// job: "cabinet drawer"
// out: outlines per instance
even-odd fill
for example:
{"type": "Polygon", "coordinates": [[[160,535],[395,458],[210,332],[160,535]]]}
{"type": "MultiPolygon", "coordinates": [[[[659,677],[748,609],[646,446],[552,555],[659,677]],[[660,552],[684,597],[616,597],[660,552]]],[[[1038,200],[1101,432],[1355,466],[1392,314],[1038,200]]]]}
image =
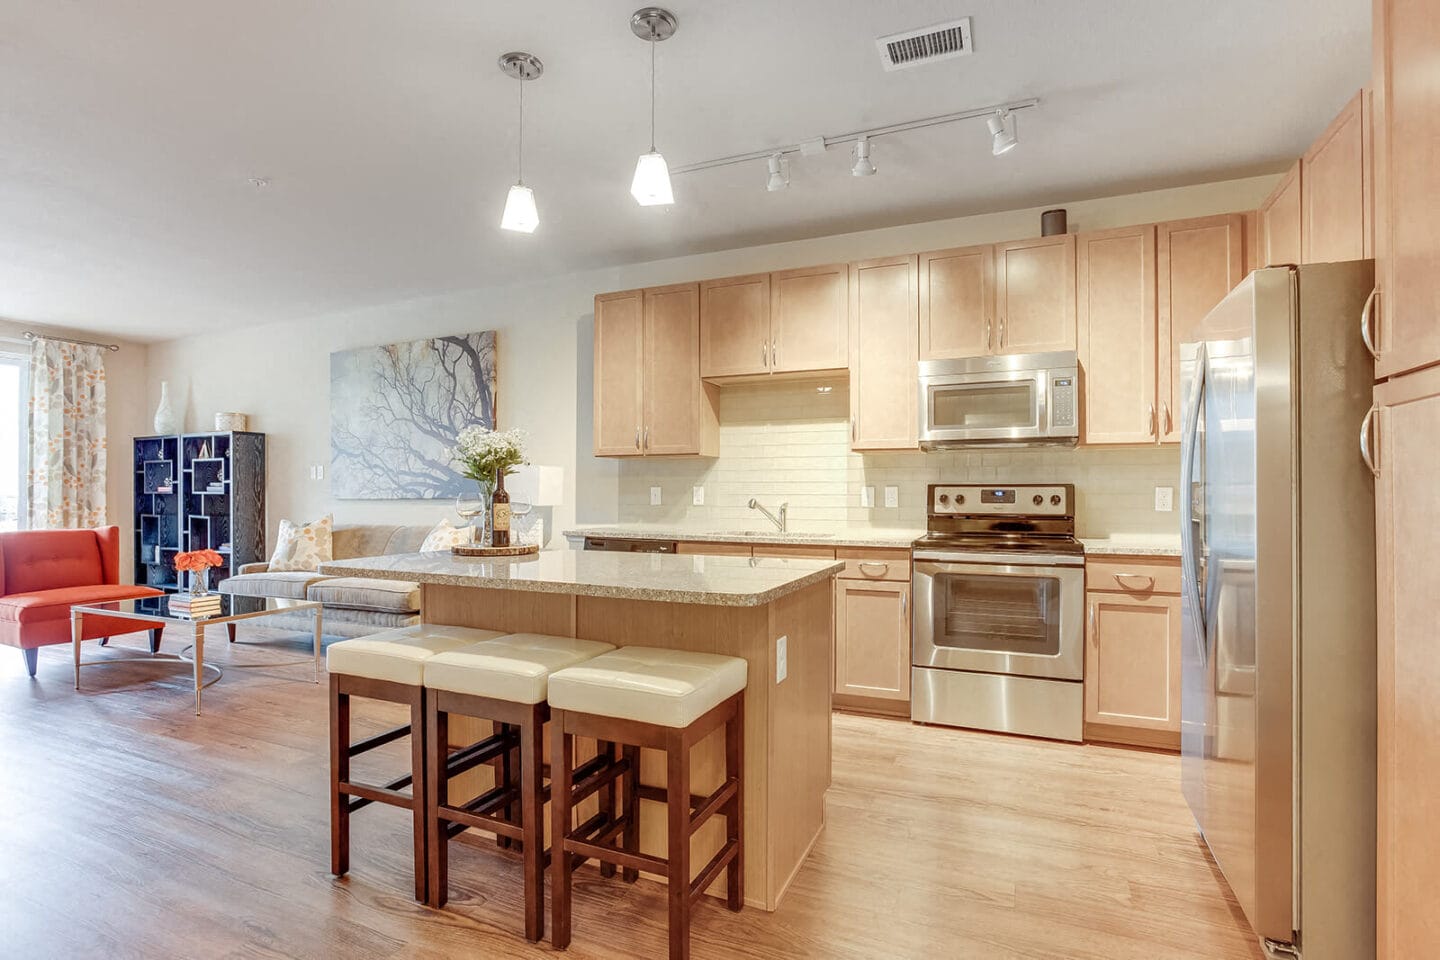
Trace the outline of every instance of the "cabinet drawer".
{"type": "Polygon", "coordinates": [[[696,542],[684,541],[677,544],[677,554],[688,555],[735,556],[752,556],[752,546],[745,543],[719,542],[696,542]]]}
{"type": "Polygon", "coordinates": [[[898,581],[910,581],[910,551],[902,549],[849,548],[841,547],[836,549],[836,558],[846,561],[846,567],[839,575],[843,579],[898,581]]]}
{"type": "Polygon", "coordinates": [[[1181,590],[1181,573],[1179,559],[1147,557],[1133,559],[1117,556],[1086,560],[1087,590],[1143,595],[1152,594],[1179,594],[1181,590]]]}
{"type": "Polygon", "coordinates": [[[753,556],[758,557],[835,559],[835,552],[833,548],[812,545],[794,544],[756,544],[753,549],[753,556]]]}

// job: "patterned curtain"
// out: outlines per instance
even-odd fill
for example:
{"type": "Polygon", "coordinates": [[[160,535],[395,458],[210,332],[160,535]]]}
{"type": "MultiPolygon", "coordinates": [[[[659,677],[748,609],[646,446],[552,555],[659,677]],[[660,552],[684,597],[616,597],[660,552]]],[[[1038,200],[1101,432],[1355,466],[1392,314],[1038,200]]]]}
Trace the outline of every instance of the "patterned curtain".
{"type": "Polygon", "coordinates": [[[106,383],[102,348],[39,338],[33,342],[30,361],[29,436],[29,527],[33,529],[101,526],[106,523],[106,383]]]}

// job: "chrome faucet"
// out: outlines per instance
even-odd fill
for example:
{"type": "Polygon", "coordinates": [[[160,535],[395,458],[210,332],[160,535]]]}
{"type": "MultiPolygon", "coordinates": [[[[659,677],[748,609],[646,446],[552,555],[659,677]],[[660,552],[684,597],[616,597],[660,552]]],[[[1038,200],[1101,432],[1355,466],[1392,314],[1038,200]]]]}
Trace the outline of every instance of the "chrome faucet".
{"type": "Polygon", "coordinates": [[[757,510],[773,523],[779,532],[785,533],[787,529],[787,516],[788,502],[782,502],[778,509],[778,514],[773,514],[756,499],[751,497],[748,506],[752,509],[757,510]]]}

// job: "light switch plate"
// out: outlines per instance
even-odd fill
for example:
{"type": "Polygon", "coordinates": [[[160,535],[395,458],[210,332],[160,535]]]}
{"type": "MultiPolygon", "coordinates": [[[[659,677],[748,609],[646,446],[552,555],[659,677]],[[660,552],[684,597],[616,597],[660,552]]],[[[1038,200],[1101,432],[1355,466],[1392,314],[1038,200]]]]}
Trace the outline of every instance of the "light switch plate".
{"type": "Polygon", "coordinates": [[[702,506],[705,502],[705,489],[703,485],[696,485],[692,487],[692,505],[697,506],[702,506]]]}
{"type": "Polygon", "coordinates": [[[309,477],[313,480],[317,479],[316,473],[316,469],[315,465],[311,465],[309,469],[309,477]]]}
{"type": "Polygon", "coordinates": [[[884,504],[886,508],[898,508],[898,486],[892,485],[887,485],[884,489],[884,504]]]}
{"type": "Polygon", "coordinates": [[[781,635],[776,642],[776,680],[777,684],[784,681],[788,675],[788,635],[781,635]]]}
{"type": "Polygon", "coordinates": [[[325,475],[325,466],[322,464],[318,464],[316,468],[317,474],[317,479],[324,479],[325,475]]]}
{"type": "Polygon", "coordinates": [[[662,488],[658,485],[652,485],[650,488],[650,497],[649,501],[651,506],[657,506],[662,505],[662,488]]]}
{"type": "Polygon", "coordinates": [[[1157,486],[1155,489],[1155,510],[1158,512],[1172,512],[1174,508],[1174,488],[1167,486],[1157,486]]]}
{"type": "Polygon", "coordinates": [[[862,486],[860,493],[860,504],[862,508],[873,508],[875,504],[875,486],[862,486]]]}

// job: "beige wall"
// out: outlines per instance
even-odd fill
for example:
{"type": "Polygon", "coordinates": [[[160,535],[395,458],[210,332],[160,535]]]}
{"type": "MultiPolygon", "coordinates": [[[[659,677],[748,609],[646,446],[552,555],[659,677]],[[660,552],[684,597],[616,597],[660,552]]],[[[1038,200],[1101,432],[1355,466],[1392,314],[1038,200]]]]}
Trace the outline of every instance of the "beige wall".
{"type": "MultiPolygon", "coordinates": [[[[1038,234],[1039,207],[1027,210],[933,222],[582,272],[530,283],[458,293],[313,318],[217,332],[151,346],[148,382],[168,379],[185,412],[187,429],[207,428],[216,410],[240,410],[252,414],[252,428],[270,435],[269,529],[272,535],[280,517],[307,518],[333,510],[338,521],[430,522],[448,512],[448,505],[418,502],[332,501],[328,479],[310,480],[310,464],[329,464],[328,379],[331,351],[445,334],[498,329],[500,425],[525,427],[533,437],[532,460],[565,468],[566,503],[554,511],[552,530],[580,522],[611,522],[621,517],[621,489],[632,489],[653,465],[620,464],[590,456],[593,295],[599,292],[1024,237],[1038,234]]],[[[1073,231],[1255,208],[1278,179],[1272,176],[1055,205],[1067,206],[1073,231]]],[[[864,457],[866,468],[882,469],[887,457],[864,457]]],[[[535,235],[537,258],[543,254],[543,234],[535,235]]]]}

